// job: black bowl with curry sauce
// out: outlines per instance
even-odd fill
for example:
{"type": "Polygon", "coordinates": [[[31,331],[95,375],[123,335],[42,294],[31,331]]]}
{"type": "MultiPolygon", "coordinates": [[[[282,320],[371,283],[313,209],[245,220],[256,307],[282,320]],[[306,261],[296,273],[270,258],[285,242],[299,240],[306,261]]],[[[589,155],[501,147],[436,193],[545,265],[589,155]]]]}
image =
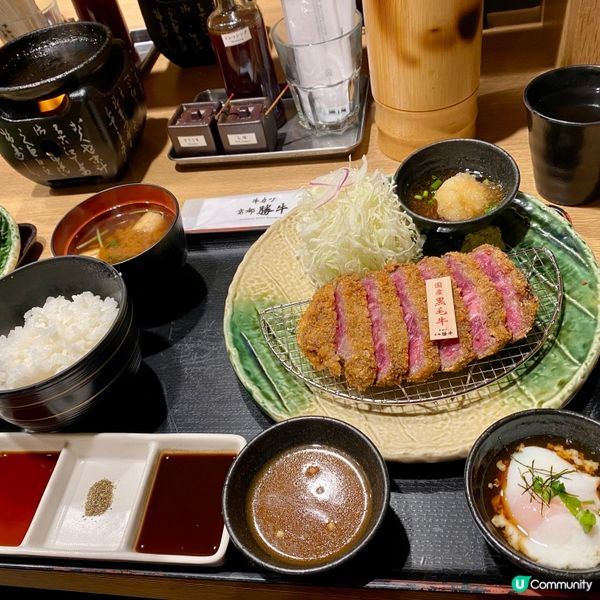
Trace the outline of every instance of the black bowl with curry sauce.
{"type": "Polygon", "coordinates": [[[383,521],[389,504],[390,486],[386,464],[373,443],[357,429],[341,421],[325,417],[299,417],[276,424],[252,440],[239,454],[228,473],[223,492],[223,513],[226,527],[234,544],[251,561],[262,568],[280,573],[305,575],[318,573],[335,568],[357,555],[372,539],[383,521]]]}
{"type": "Polygon", "coordinates": [[[478,229],[490,224],[513,200],[518,191],[520,180],[520,172],[513,158],[505,151],[496,145],[477,139],[448,139],[428,145],[409,155],[398,168],[394,176],[396,190],[401,206],[413,219],[421,231],[437,231],[441,233],[464,233],[478,229]],[[472,175],[479,182],[489,183],[494,192],[493,196],[481,214],[468,218],[452,220],[444,219],[437,214],[435,197],[436,192],[447,179],[460,173],[466,173],[472,175]]]}

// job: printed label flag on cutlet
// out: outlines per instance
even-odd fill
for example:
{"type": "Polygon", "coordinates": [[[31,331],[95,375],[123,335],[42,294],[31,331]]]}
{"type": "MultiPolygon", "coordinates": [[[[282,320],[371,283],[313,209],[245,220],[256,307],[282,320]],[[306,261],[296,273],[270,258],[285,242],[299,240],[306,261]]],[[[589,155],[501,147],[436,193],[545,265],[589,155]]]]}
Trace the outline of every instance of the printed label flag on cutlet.
{"type": "Polygon", "coordinates": [[[451,277],[440,277],[442,278],[429,279],[425,280],[426,288],[428,318],[430,339],[435,340],[458,338],[457,330],[453,298],[451,277]]]}

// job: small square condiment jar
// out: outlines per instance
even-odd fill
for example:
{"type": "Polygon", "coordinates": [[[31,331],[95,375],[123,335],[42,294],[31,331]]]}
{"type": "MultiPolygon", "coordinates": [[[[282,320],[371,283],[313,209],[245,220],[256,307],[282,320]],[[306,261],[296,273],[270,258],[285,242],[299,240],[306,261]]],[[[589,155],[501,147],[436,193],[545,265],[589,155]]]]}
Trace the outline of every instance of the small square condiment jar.
{"type": "Polygon", "coordinates": [[[218,130],[225,153],[243,153],[267,151],[274,151],[277,140],[277,128],[274,111],[265,114],[269,105],[268,98],[262,98],[241,99],[231,101],[229,107],[225,109],[218,119],[218,130]]]}
{"type": "Polygon", "coordinates": [[[168,126],[168,133],[172,142],[174,151],[177,156],[191,156],[216,154],[221,151],[215,116],[221,108],[221,103],[217,101],[184,103],[179,106],[169,121],[168,126]]]}

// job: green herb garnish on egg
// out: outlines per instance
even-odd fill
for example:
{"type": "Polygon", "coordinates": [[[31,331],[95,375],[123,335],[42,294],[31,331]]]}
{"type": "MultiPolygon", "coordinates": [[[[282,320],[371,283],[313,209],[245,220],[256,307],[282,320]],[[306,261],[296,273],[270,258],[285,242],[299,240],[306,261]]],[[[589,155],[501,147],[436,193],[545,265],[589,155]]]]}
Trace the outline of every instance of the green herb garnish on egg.
{"type": "Polygon", "coordinates": [[[591,511],[582,506],[587,503],[581,501],[577,496],[569,494],[564,491],[557,494],[570,513],[578,520],[585,533],[589,533],[596,523],[596,515],[591,511]]]}
{"type": "Polygon", "coordinates": [[[521,473],[521,477],[524,483],[522,486],[525,491],[529,493],[532,499],[539,501],[542,507],[548,506],[554,497],[558,497],[569,511],[577,520],[586,534],[590,533],[597,521],[596,515],[590,510],[583,507],[587,504],[593,503],[593,501],[582,501],[575,495],[568,493],[561,478],[577,471],[574,469],[566,469],[557,473],[553,472],[552,468],[548,469],[536,468],[533,462],[530,466],[526,465],[527,471],[531,476],[531,482],[529,483],[526,478],[524,473],[521,473]]]}

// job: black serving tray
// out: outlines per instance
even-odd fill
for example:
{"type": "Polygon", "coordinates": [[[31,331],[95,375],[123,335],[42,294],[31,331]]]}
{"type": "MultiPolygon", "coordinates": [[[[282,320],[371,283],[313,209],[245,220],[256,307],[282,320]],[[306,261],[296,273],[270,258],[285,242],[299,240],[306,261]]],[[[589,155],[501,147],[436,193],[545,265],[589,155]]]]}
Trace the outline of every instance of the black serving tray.
{"type": "MultiPolygon", "coordinates": [[[[136,380],[111,394],[69,432],[216,432],[240,434],[249,440],[272,423],[261,411],[238,381],[227,357],[222,331],[224,304],[230,282],[240,261],[261,232],[237,232],[229,234],[188,236],[189,259],[179,283],[171,288],[168,297],[149,300],[149,305],[162,307],[159,312],[138,310],[138,316],[143,322],[142,342],[143,364],[136,380]]],[[[433,464],[388,464],[391,477],[391,504],[385,523],[370,547],[347,566],[329,574],[307,579],[279,576],[257,570],[230,544],[225,564],[217,569],[207,568],[42,558],[0,557],[0,567],[83,573],[147,575],[158,577],[253,583],[272,582],[386,589],[488,593],[508,592],[512,578],[520,571],[486,544],[474,524],[465,499],[463,479],[464,461],[433,464]]],[[[600,420],[600,385],[597,368],[568,407],[600,420]]],[[[1,431],[14,431],[13,426],[0,422],[1,431]]]]}

